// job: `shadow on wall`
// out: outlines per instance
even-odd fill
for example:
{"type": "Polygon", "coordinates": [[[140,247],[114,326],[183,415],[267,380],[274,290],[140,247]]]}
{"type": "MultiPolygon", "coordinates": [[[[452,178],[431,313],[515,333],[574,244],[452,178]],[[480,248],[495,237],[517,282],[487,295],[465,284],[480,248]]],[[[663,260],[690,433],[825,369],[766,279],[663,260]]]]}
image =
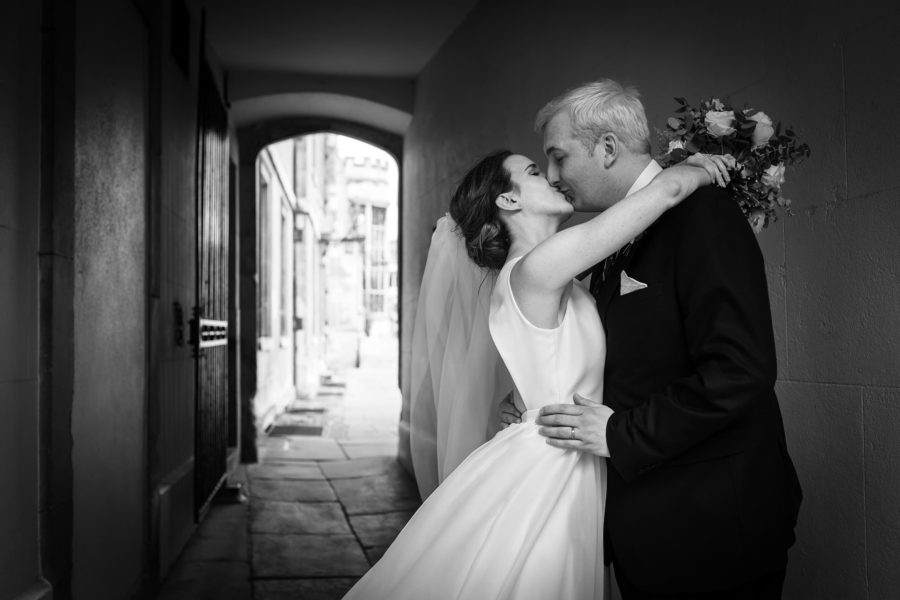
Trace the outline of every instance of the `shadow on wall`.
{"type": "Polygon", "coordinates": [[[540,160],[543,150],[532,126],[535,113],[550,97],[583,82],[607,76],[636,85],[642,90],[651,126],[662,127],[675,107],[674,95],[696,101],[716,94],[736,105],[753,104],[793,126],[814,151],[811,159],[789,175],[785,193],[793,200],[795,213],[758,236],[767,264],[779,363],[779,392],[791,450],[806,494],[785,589],[785,598],[855,599],[891,597],[900,585],[900,529],[895,507],[900,505],[900,472],[889,467],[900,459],[900,372],[896,369],[900,348],[899,281],[883,275],[898,270],[900,251],[895,225],[900,219],[900,171],[892,167],[900,124],[888,99],[900,96],[900,71],[883,69],[880,57],[899,55],[892,24],[900,18],[899,8],[880,2],[775,5],[754,15],[737,5],[722,5],[705,12],[711,20],[660,2],[634,4],[564,3],[530,12],[511,0],[480,3],[424,70],[417,84],[416,112],[405,139],[403,237],[403,340],[404,396],[408,400],[409,351],[414,308],[433,223],[446,211],[452,190],[464,170],[483,154],[504,146],[540,160]],[[868,293],[877,280],[879,294],[868,293]]]}

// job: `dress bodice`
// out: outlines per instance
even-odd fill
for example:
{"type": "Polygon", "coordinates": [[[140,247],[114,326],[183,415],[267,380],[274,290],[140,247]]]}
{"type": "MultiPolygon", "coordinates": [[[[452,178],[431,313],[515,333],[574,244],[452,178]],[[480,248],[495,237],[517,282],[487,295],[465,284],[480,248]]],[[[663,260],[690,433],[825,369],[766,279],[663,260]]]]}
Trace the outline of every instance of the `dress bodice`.
{"type": "MultiPolygon", "coordinates": [[[[393,600],[459,600],[526,600],[603,598],[604,591],[604,529],[606,462],[593,454],[550,447],[527,411],[519,425],[505,428],[475,450],[433,491],[382,557],[343,600],[386,598],[393,600]],[[448,515],[452,515],[452,527],[447,526],[448,515]]],[[[601,399],[605,340],[593,299],[579,283],[573,283],[561,304],[560,326],[550,329],[534,327],[519,311],[509,285],[509,274],[515,259],[502,268],[491,295],[490,332],[530,412],[548,403],[571,403],[575,391],[591,399],[601,399]]]]}
{"type": "Polygon", "coordinates": [[[492,338],[528,410],[533,410],[549,404],[572,403],[575,392],[598,403],[602,401],[603,383],[603,367],[605,360],[605,337],[594,299],[580,282],[573,280],[567,292],[558,326],[553,328],[538,327],[529,322],[519,308],[510,285],[510,272],[521,257],[508,260],[498,275],[492,295],[489,325],[492,338]]]}

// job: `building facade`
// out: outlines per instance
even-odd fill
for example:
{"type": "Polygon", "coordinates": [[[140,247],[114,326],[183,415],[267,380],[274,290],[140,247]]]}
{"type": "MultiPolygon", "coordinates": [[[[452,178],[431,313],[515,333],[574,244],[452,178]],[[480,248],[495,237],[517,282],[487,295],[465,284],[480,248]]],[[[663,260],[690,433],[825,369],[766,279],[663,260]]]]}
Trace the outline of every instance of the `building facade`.
{"type": "Polygon", "coordinates": [[[388,325],[396,327],[397,302],[397,206],[396,173],[393,161],[387,157],[367,155],[351,155],[344,158],[343,167],[350,212],[363,238],[364,270],[364,299],[367,327],[388,325]]]}

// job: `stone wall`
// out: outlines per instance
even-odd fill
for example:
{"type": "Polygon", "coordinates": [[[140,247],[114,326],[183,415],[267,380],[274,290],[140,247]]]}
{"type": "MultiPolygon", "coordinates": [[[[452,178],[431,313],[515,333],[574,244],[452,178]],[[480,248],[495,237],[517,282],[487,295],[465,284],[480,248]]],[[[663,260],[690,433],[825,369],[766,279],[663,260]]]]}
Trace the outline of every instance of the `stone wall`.
{"type": "Polygon", "coordinates": [[[15,597],[28,593],[38,598],[41,589],[48,589],[42,582],[39,551],[39,364],[38,261],[40,186],[40,147],[38,134],[40,122],[40,5],[32,3],[16,3],[0,23],[0,130],[3,134],[0,138],[0,466],[5,490],[0,496],[0,587],[4,596],[15,597]]]}
{"type": "Polygon", "coordinates": [[[263,277],[268,279],[268,335],[260,336],[256,360],[257,386],[253,402],[257,430],[260,435],[295,399],[293,333],[293,241],[294,219],[293,212],[296,201],[293,190],[293,161],[289,152],[293,142],[287,140],[271,146],[259,153],[257,161],[258,169],[254,178],[267,188],[265,206],[261,195],[258,202],[259,218],[268,220],[268,238],[259,242],[268,245],[268,272],[257,274],[261,283],[263,277]],[[283,323],[284,314],[289,316],[288,323],[283,323]],[[287,297],[283,295],[283,286],[287,286],[287,297]]]}
{"type": "Polygon", "coordinates": [[[144,571],[147,509],[145,436],[146,428],[146,224],[147,32],[138,13],[130,5],[106,0],[92,0],[79,6],[76,13],[74,121],[74,283],[73,287],[74,347],[72,414],[73,526],[73,597],[99,599],[128,597],[140,588],[144,571]]]}

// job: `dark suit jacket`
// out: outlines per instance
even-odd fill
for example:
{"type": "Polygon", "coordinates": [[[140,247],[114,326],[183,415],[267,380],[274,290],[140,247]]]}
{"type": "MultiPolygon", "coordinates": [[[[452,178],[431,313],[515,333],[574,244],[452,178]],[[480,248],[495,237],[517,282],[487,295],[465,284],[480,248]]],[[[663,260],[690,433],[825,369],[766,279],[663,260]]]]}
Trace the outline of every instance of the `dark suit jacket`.
{"type": "Polygon", "coordinates": [[[800,485],[787,451],[781,414],[773,387],[776,379],[776,357],[763,259],[756,240],[736,202],[720,189],[706,186],[659,219],[612,268],[604,285],[594,280],[591,285],[607,334],[604,402],[615,411],[606,429],[610,451],[606,516],[607,559],[638,588],[650,592],[696,592],[730,588],[784,568],[801,499],[800,485]],[[649,287],[620,296],[620,273],[624,269],[628,275],[649,287]]]}

